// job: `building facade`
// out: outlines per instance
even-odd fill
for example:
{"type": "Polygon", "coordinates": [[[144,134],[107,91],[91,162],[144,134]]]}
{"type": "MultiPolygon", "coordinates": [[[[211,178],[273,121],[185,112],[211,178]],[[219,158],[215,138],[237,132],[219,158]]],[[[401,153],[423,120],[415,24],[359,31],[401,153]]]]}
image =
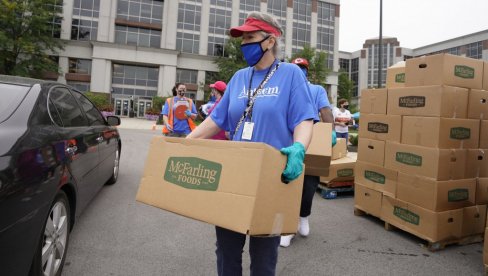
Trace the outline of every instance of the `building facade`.
{"type": "Polygon", "coordinates": [[[188,96],[198,100],[203,100],[203,88],[209,76],[219,70],[214,61],[216,56],[225,56],[224,45],[229,38],[227,32],[230,27],[242,24],[249,13],[253,11],[267,12],[274,15],[282,24],[284,31],[284,42],[283,57],[288,58],[306,44],[317,49],[328,53],[328,67],[332,70],[327,80],[330,97],[335,101],[337,90],[339,63],[338,41],[339,29],[339,0],[162,0],[59,0],[57,4],[63,6],[62,20],[54,20],[54,24],[61,24],[61,32],[56,35],[67,42],[64,50],[54,57],[59,63],[61,74],[52,77],[63,83],[67,83],[83,91],[109,93],[117,115],[128,116],[128,110],[133,106],[138,117],[144,117],[145,109],[151,107],[152,96],[170,96],[172,87],[178,82],[187,84],[188,96]]]}
{"type": "MultiPolygon", "coordinates": [[[[480,32],[475,33],[428,45],[413,49],[401,47],[397,38],[383,37],[383,47],[382,51],[383,59],[381,83],[381,87],[384,87],[386,82],[386,69],[398,62],[414,57],[442,53],[446,53],[468,57],[488,61],[488,29],[480,32]]],[[[346,52],[339,52],[339,61],[341,70],[344,70],[355,83],[355,88],[353,92],[353,97],[351,101],[355,104],[359,104],[360,100],[360,94],[362,89],[378,87],[378,67],[379,39],[368,39],[364,44],[361,50],[352,53],[346,52]]]]}

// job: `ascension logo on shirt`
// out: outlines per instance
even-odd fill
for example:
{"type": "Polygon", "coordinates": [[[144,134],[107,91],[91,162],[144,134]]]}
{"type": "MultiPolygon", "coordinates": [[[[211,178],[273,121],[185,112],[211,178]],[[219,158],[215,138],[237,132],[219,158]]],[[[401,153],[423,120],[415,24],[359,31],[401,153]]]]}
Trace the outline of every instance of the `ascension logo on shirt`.
{"type": "MultiPolygon", "coordinates": [[[[278,85],[273,87],[266,87],[262,89],[258,93],[256,97],[256,98],[265,97],[277,97],[280,93],[278,85]]],[[[244,86],[238,96],[238,99],[244,98],[248,98],[248,91],[245,86],[244,86]]],[[[250,90],[251,95],[253,95],[257,88],[250,90]]]]}

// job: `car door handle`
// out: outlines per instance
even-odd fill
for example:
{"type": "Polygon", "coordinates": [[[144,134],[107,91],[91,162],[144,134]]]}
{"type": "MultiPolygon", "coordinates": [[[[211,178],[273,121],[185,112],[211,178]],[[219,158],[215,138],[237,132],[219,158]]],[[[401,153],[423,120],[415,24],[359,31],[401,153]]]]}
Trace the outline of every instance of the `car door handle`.
{"type": "Polygon", "coordinates": [[[100,137],[96,138],[96,140],[98,143],[102,143],[104,140],[104,138],[103,137],[100,137]]]}
{"type": "Polygon", "coordinates": [[[69,155],[73,155],[75,154],[77,150],[77,146],[71,146],[66,148],[66,153],[71,154],[69,155]]]}

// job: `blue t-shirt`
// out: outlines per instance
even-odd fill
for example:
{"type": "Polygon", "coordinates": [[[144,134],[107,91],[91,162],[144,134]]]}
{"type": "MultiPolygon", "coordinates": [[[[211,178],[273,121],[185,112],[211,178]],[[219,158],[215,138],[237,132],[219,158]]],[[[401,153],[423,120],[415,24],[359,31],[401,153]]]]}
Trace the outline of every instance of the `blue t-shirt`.
{"type": "MultiPolygon", "coordinates": [[[[217,106],[211,114],[211,118],[220,128],[231,132],[232,140],[237,141],[263,142],[272,146],[277,149],[293,145],[293,133],[296,126],[305,120],[311,120],[315,118],[316,109],[310,95],[309,84],[297,65],[282,62],[279,67],[261,92],[257,95],[252,112],[252,120],[247,117],[245,121],[253,121],[254,127],[251,141],[241,139],[244,122],[240,127],[238,132],[234,134],[235,129],[248,103],[249,83],[253,70],[253,74],[250,94],[252,95],[267,73],[269,68],[257,71],[251,67],[242,69],[235,73],[227,86],[226,92],[217,106]]],[[[278,63],[274,62],[273,67],[278,63]]]]}
{"type": "Polygon", "coordinates": [[[316,113],[316,120],[319,120],[319,113],[322,108],[331,108],[330,103],[327,97],[327,93],[325,89],[320,85],[317,85],[309,83],[310,86],[311,96],[315,104],[317,112],[316,113]]]}
{"type": "MultiPolygon", "coordinates": [[[[180,133],[189,134],[191,131],[187,119],[181,120],[179,120],[175,115],[174,117],[174,112],[177,107],[181,105],[186,105],[189,110],[190,103],[190,99],[189,99],[185,97],[180,98],[176,96],[177,97],[173,97],[173,131],[176,133],[180,133]]],[[[168,102],[166,101],[161,113],[163,115],[164,115],[168,116],[169,112],[169,109],[168,102]]],[[[197,114],[196,108],[194,103],[192,103],[191,113],[193,114],[197,114]]]]}

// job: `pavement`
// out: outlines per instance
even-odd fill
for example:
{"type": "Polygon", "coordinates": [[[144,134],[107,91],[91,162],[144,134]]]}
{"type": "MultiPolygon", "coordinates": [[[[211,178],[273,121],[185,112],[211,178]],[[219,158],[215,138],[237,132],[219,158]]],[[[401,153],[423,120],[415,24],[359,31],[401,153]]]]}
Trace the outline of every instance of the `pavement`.
{"type": "Polygon", "coordinates": [[[121,121],[121,125],[118,126],[118,128],[123,129],[135,129],[152,130],[161,132],[162,128],[162,125],[156,125],[156,121],[148,120],[144,118],[136,118],[120,117],[121,121]]]}

